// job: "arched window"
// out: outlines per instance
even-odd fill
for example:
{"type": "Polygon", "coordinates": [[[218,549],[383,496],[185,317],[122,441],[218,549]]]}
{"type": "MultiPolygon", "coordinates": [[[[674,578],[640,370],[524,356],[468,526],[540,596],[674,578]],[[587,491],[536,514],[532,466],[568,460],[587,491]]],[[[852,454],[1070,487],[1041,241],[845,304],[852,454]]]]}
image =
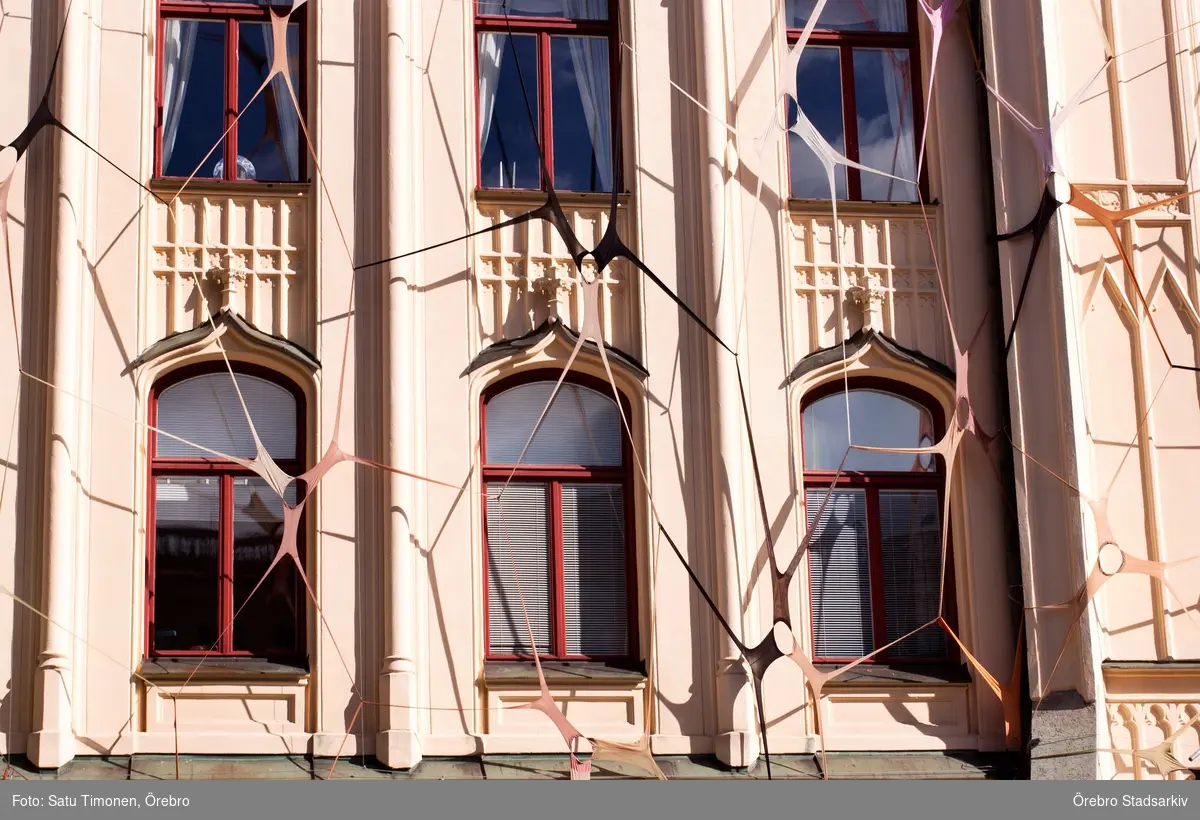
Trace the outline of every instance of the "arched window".
{"type": "MultiPolygon", "coordinates": [[[[942,432],[941,412],[931,399],[904,386],[880,380],[851,380],[848,391],[840,380],[806,399],[802,421],[805,501],[808,528],[814,532],[809,551],[813,652],[816,659],[847,662],[871,653],[937,617],[941,571],[942,495],[945,491],[943,458],[936,456],[850,450],[847,456],[847,407],[853,444],[883,447],[917,447],[935,444],[942,432]],[[817,516],[826,495],[832,493],[819,522],[817,516]],[[842,476],[834,478],[845,454],[842,476]]],[[[945,660],[947,649],[944,631],[932,626],[878,655],[873,660],[898,662],[945,660]]],[[[953,601],[948,567],[946,602],[953,601]]]]}
{"type": "MultiPolygon", "coordinates": [[[[148,553],[148,645],[151,656],[200,654],[241,655],[298,661],[304,657],[305,596],[299,575],[290,561],[281,561],[251,599],[246,598],[259,582],[278,549],[283,526],[283,502],[265,481],[246,468],[206,450],[237,457],[254,457],[255,447],[249,422],[224,362],[173,375],[155,386],[150,405],[150,422],[159,431],[150,433],[150,539],[148,553]]],[[[294,476],[304,471],[303,398],[298,388],[263,369],[242,367],[236,372],[237,384],[262,444],[282,468],[294,476]]],[[[296,483],[288,489],[288,503],[296,503],[296,483]]],[[[302,526],[300,555],[304,555],[302,526]]]]}
{"type": "Polygon", "coordinates": [[[485,395],[483,410],[483,476],[486,490],[485,527],[487,654],[497,660],[532,656],[523,609],[528,612],[538,654],[552,659],[629,658],[634,647],[634,573],[630,455],[617,406],[605,383],[582,379],[564,383],[522,460],[520,455],[554,387],[554,373],[537,380],[507,381],[485,395]],[[519,459],[520,463],[511,484],[503,490],[519,459]]]}

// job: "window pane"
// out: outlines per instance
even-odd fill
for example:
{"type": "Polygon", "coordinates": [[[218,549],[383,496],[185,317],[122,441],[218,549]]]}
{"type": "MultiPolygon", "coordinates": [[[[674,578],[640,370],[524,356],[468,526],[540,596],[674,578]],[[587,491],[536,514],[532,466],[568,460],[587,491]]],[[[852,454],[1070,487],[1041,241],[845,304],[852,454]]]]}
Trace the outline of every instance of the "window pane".
{"type": "Polygon", "coordinates": [[[579,20],[608,20],[608,0],[506,0],[478,0],[478,13],[488,15],[507,15],[511,17],[548,17],[567,18],[579,20]]]}
{"type": "MultiPolygon", "coordinates": [[[[800,106],[819,133],[840,153],[845,154],[845,146],[839,49],[808,46],[799,61],[797,90],[800,106]]],[[[789,162],[791,181],[791,195],[796,198],[829,199],[829,184],[825,169],[815,153],[796,133],[789,131],[789,162]]],[[[843,199],[847,196],[846,171],[844,166],[839,165],[834,168],[836,197],[843,199]]],[[[795,102],[789,99],[787,115],[789,127],[796,121],[795,102]]]]}
{"type": "MultiPolygon", "coordinates": [[[[810,470],[836,470],[847,451],[847,402],[854,445],[901,448],[931,446],[934,442],[933,418],[926,409],[902,397],[875,390],[853,389],[847,392],[840,391],[811,403],[803,412],[804,467],[810,470]]],[[[936,455],[875,452],[854,449],[846,455],[845,470],[865,471],[930,472],[937,468],[936,455]]]]}
{"type": "MultiPolygon", "coordinates": [[[[817,28],[864,32],[877,31],[884,32],[903,32],[907,30],[906,0],[828,0],[817,23],[817,28]]],[[[816,6],[817,0],[786,0],[786,18],[788,27],[804,28],[816,6]]],[[[942,0],[950,3],[954,0],[942,0]]]]}
{"type": "MultiPolygon", "coordinates": [[[[941,541],[940,508],[937,492],[932,490],[904,491],[880,490],[879,497],[885,605],[888,643],[931,621],[938,615],[939,585],[941,578],[941,541]]],[[[889,658],[943,658],[946,653],[946,636],[943,630],[935,626],[920,632],[888,650],[889,658]]]]}
{"type": "MultiPolygon", "coordinates": [[[[239,178],[267,181],[298,181],[300,177],[300,125],[299,116],[282,76],[276,76],[244,113],[238,123],[238,154],[239,178]]],[[[240,23],[239,28],[239,53],[238,106],[241,111],[261,85],[271,66],[274,48],[270,24],[240,23]]],[[[300,91],[300,55],[299,26],[291,23],[288,27],[287,42],[291,82],[299,95],[300,91]]],[[[223,173],[223,163],[218,164],[222,166],[215,174],[223,173]]]]}
{"type": "Polygon", "coordinates": [[[550,653],[550,584],[548,484],[509,484],[501,499],[502,484],[487,484],[487,523],[489,652],[496,654],[532,654],[529,647],[529,632],[531,627],[538,653],[550,653]],[[530,625],[524,620],[527,611],[530,625]]]}
{"type": "MultiPolygon", "coordinates": [[[[280,547],[283,528],[283,502],[264,480],[256,477],[233,478],[233,552],[234,612],[238,613],[233,628],[233,649],[264,654],[275,652],[294,652],[299,649],[297,627],[303,615],[304,594],[294,562],[289,558],[282,559],[250,599],[246,599],[263,577],[280,547]]],[[[287,499],[290,506],[296,503],[296,486],[294,482],[287,489],[287,499]]]]}
{"type": "MultiPolygon", "coordinates": [[[[256,455],[251,429],[229,372],[223,371],[194,377],[165,389],[159,397],[157,425],[161,430],[226,455],[249,458],[256,455]]],[[[257,433],[268,453],[275,459],[293,459],[297,457],[297,407],[295,397],[281,386],[261,378],[239,373],[237,383],[257,433]]],[[[159,457],[212,458],[212,454],[158,432],[156,436],[156,452],[159,457]]]]}
{"type": "Polygon", "coordinates": [[[613,182],[611,108],[609,92],[609,42],[606,37],[551,37],[554,181],[556,189],[589,192],[611,192],[613,182]]]}
{"type": "Polygon", "coordinates": [[[219,573],[219,478],[172,476],[157,478],[155,484],[155,569],[153,609],[154,615],[154,647],[159,651],[184,650],[212,650],[218,639],[219,573]]]}
{"type": "Polygon", "coordinates": [[[162,172],[165,176],[188,177],[199,168],[197,175],[203,177],[212,176],[217,162],[221,159],[223,142],[211,151],[225,130],[225,23],[213,21],[167,20],[164,24],[164,52],[162,70],[162,172]]]}
{"type": "MultiPolygon", "coordinates": [[[[596,390],[564,382],[520,463],[527,465],[581,465],[599,467],[616,467],[622,464],[622,423],[615,402],[596,390]]],[[[553,390],[554,381],[539,381],[511,388],[487,401],[485,461],[492,464],[516,464],[553,390]]]]}
{"type": "Polygon", "coordinates": [[[836,490],[826,506],[820,521],[815,518],[828,490],[810,488],[806,493],[806,511],[808,526],[814,533],[809,552],[814,646],[815,656],[829,658],[859,658],[874,650],[873,637],[866,504],[864,490],[836,490]]]}
{"type": "Polygon", "coordinates": [[[490,188],[540,189],[541,185],[541,168],[537,126],[533,125],[539,121],[537,43],[535,35],[509,35],[501,33],[480,33],[479,38],[479,117],[481,156],[481,185],[490,188]]]}
{"type": "MultiPolygon", "coordinates": [[[[916,179],[916,147],[912,95],[912,77],[909,52],[898,49],[855,49],[853,53],[855,96],[860,162],[868,167],[875,168],[905,179],[916,179]]],[[[863,200],[882,201],[917,201],[917,187],[864,171],[861,175],[861,192],[863,200]]]]}
{"type": "Polygon", "coordinates": [[[566,652],[570,654],[620,656],[628,652],[625,526],[622,486],[613,484],[564,484],[561,489],[566,633],[566,652]]]}

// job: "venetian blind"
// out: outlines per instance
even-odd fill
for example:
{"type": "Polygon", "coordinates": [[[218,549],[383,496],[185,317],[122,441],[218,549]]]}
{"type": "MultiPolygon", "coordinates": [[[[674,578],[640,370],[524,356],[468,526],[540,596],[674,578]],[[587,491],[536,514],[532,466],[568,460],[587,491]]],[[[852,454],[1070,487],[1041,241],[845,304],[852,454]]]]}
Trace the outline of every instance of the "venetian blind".
{"type": "MultiPolygon", "coordinates": [[[[622,464],[621,432],[622,428],[619,412],[613,400],[594,390],[564,382],[521,462],[521,464],[582,465],[597,467],[614,467],[622,464]]],[[[553,389],[555,382],[543,381],[521,385],[502,392],[488,401],[486,416],[486,461],[493,464],[516,464],[553,389]]]]}
{"type": "Polygon", "coordinates": [[[624,510],[623,488],[616,484],[563,484],[561,490],[565,612],[567,653],[601,656],[625,655],[628,650],[628,625],[624,510]]]}
{"type": "MultiPolygon", "coordinates": [[[[248,410],[258,436],[270,455],[276,459],[294,459],[297,455],[297,403],[292,393],[271,381],[241,373],[236,374],[237,384],[247,407],[244,411],[228,370],[192,377],[163,390],[158,399],[157,427],[170,434],[226,455],[251,458],[256,455],[253,437],[245,415],[248,410]]],[[[160,432],[156,434],[156,453],[162,457],[205,458],[213,455],[160,432]]]]}
{"type": "Polygon", "coordinates": [[[809,553],[815,653],[818,657],[839,658],[858,658],[874,650],[873,640],[868,538],[865,492],[861,490],[835,490],[818,522],[815,517],[828,491],[824,489],[808,489],[806,493],[807,526],[814,536],[811,540],[809,553]]]}
{"type": "Polygon", "coordinates": [[[529,645],[529,632],[521,606],[524,601],[538,653],[550,653],[550,594],[548,484],[513,483],[508,485],[501,498],[502,483],[487,485],[487,522],[489,651],[494,654],[532,654],[529,645]]]}
{"type": "MultiPolygon", "coordinates": [[[[879,494],[880,523],[887,633],[888,643],[929,622],[938,615],[939,584],[941,579],[941,531],[938,493],[934,490],[881,490],[879,494]]],[[[889,658],[941,658],[946,654],[946,635],[936,625],[920,632],[888,650],[889,658]]]]}

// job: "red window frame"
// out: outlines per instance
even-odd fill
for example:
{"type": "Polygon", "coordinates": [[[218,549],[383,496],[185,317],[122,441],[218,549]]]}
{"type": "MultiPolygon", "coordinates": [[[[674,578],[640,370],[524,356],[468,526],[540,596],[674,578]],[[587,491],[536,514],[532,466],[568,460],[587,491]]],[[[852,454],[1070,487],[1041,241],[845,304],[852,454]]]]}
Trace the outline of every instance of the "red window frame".
{"type": "MultiPolygon", "coordinates": [[[[888,643],[879,499],[879,490],[913,490],[932,489],[938,492],[938,515],[942,516],[946,489],[946,466],[941,456],[934,456],[937,471],[930,473],[880,471],[844,471],[839,478],[834,470],[813,470],[804,465],[803,476],[804,498],[807,505],[807,490],[828,488],[864,490],[867,509],[869,570],[873,651],[888,643]]],[[[877,377],[855,377],[846,382],[838,380],[814,389],[804,397],[801,412],[814,402],[845,390],[872,390],[893,395],[917,404],[932,415],[935,444],[945,433],[945,417],[941,406],[924,392],[905,384],[877,377]]],[[[952,628],[956,628],[957,620],[953,554],[953,538],[951,530],[947,535],[946,564],[944,583],[944,618],[952,628]]],[[[946,654],[938,657],[891,657],[887,650],[869,659],[864,663],[900,664],[944,663],[954,658],[947,635],[946,654]]],[[[856,661],[858,657],[814,656],[814,662],[845,663],[856,661]]],[[[809,617],[809,644],[816,652],[815,617],[809,617]]],[[[812,597],[812,562],[808,561],[810,612],[815,613],[816,604],[812,597]]],[[[948,529],[950,521],[941,521],[941,526],[948,529]]],[[[801,422],[800,433],[803,442],[804,426],[801,422]]]]}
{"type": "MultiPolygon", "coordinates": [[[[165,177],[162,172],[163,96],[164,22],[169,19],[187,19],[226,23],[225,82],[225,110],[222,130],[228,129],[223,146],[224,176],[220,179],[206,177],[204,181],[258,184],[289,184],[282,181],[262,181],[237,178],[238,96],[238,23],[270,24],[272,7],[247,3],[213,2],[206,0],[157,0],[155,63],[155,117],[153,174],[156,179],[185,179],[185,177],[165,177]]],[[[307,123],[307,5],[292,14],[292,21],[299,25],[299,82],[296,91],[300,107],[299,118],[307,123]]],[[[307,152],[301,150],[298,183],[307,182],[307,152]]],[[[274,6],[275,11],[286,10],[287,6],[274,6]]]]}
{"type": "MultiPolygon", "coordinates": [[[[223,360],[184,367],[155,382],[152,388],[148,408],[148,424],[147,455],[149,467],[148,482],[146,576],[146,649],[148,657],[189,657],[209,655],[227,657],[261,657],[255,653],[233,649],[233,629],[229,628],[234,615],[233,542],[233,479],[244,477],[256,477],[256,473],[238,464],[213,456],[199,458],[159,457],[156,448],[159,399],[164,390],[198,376],[229,370],[223,360]],[[156,479],[161,476],[198,474],[219,477],[221,481],[219,500],[219,556],[218,645],[210,654],[207,650],[159,650],[155,647],[156,523],[156,479]]],[[[306,449],[306,409],[304,392],[294,383],[268,368],[246,363],[234,363],[235,374],[258,377],[284,388],[295,398],[297,411],[297,458],[277,462],[290,476],[303,474],[306,449]]],[[[301,579],[297,576],[297,600],[296,649],[262,653],[262,657],[299,661],[306,656],[307,592],[301,579]]],[[[305,522],[303,513],[298,526],[297,548],[303,566],[306,562],[305,522]]]]}
{"type": "MultiPolygon", "coordinates": [[[[487,528],[487,483],[506,482],[511,475],[513,483],[543,483],[549,485],[550,559],[550,653],[538,657],[551,660],[633,661],[637,653],[638,637],[637,567],[635,541],[635,517],[632,445],[622,426],[622,466],[598,468],[581,465],[521,465],[514,474],[512,464],[487,463],[486,458],[486,413],[489,400],[510,389],[534,382],[557,380],[558,371],[539,370],[510,377],[489,386],[481,397],[480,433],[481,475],[484,486],[481,496],[483,529],[482,533],[484,646],[486,660],[531,660],[533,655],[492,653],[490,641],[490,582],[487,528]],[[619,655],[567,654],[561,488],[563,483],[604,483],[621,485],[624,505],[627,652],[619,655]]],[[[563,382],[592,389],[611,399],[612,391],[609,382],[573,372],[563,382]]],[[[629,401],[621,394],[620,403],[626,418],[631,418],[629,401]]]]}
{"type": "MultiPolygon", "coordinates": [[[[909,53],[910,91],[914,121],[914,151],[920,151],[919,136],[925,118],[921,63],[921,50],[918,24],[919,12],[917,0],[905,0],[907,19],[907,32],[849,31],[820,28],[820,21],[811,34],[806,49],[817,46],[838,48],[839,56],[846,157],[855,162],[861,162],[859,150],[856,95],[854,81],[853,48],[880,48],[905,50],[909,53]]],[[[862,201],[861,170],[845,167],[847,201],[862,201]]],[[[922,167],[921,178],[917,181],[918,197],[928,204],[927,167],[922,167]]],[[[804,29],[788,27],[786,37],[790,49],[800,38],[804,29]]],[[[789,168],[788,188],[790,196],[791,177],[789,168]]]]}
{"type": "MultiPolygon", "coordinates": [[[[496,189],[483,186],[483,147],[480,143],[479,82],[479,34],[488,32],[537,35],[537,75],[534,79],[538,110],[538,139],[545,165],[540,191],[548,191],[553,185],[554,172],[553,129],[553,108],[551,84],[542,80],[550,76],[551,52],[551,35],[578,35],[605,36],[609,39],[610,97],[613,146],[620,137],[617,114],[621,96],[618,65],[619,51],[619,0],[608,0],[608,20],[580,20],[558,17],[509,16],[480,13],[479,0],[475,0],[474,53],[475,57],[476,190],[520,191],[533,189],[506,188],[496,189]]],[[[616,190],[622,190],[622,169],[616,166],[613,170],[613,185],[616,190]]],[[[527,120],[529,114],[522,110],[519,115],[527,120]]],[[[610,193],[584,192],[609,197],[610,193]]],[[[526,84],[532,78],[524,77],[526,84]]]]}

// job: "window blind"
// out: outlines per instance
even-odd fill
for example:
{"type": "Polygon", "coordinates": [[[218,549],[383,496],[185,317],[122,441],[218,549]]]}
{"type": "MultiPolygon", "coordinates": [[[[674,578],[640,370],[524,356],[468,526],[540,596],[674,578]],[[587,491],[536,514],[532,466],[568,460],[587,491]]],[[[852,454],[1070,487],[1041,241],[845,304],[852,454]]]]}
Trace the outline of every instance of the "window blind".
{"type": "MultiPolygon", "coordinates": [[[[620,466],[622,462],[622,425],[616,403],[596,390],[564,382],[521,463],[532,465],[582,465],[598,467],[620,466]]],[[[516,464],[553,389],[554,381],[527,383],[507,390],[488,400],[486,416],[486,461],[495,464],[516,464]]]]}
{"type": "MultiPolygon", "coordinates": [[[[938,614],[939,585],[941,578],[941,525],[938,493],[933,490],[880,490],[879,497],[881,540],[887,632],[888,643],[929,622],[938,614]]],[[[895,658],[940,658],[946,655],[946,636],[940,628],[932,627],[920,632],[888,650],[889,656],[895,658]]]]}
{"type": "MultiPolygon", "coordinates": [[[[222,371],[196,376],[164,389],[158,399],[157,427],[173,435],[227,455],[250,458],[256,454],[251,429],[229,372],[222,371]]],[[[269,454],[276,459],[294,459],[297,455],[297,407],[294,395],[279,385],[261,378],[237,373],[237,384],[259,437],[269,454]]],[[[161,457],[204,458],[212,454],[166,435],[156,433],[156,452],[161,457]]]]}
{"type": "Polygon", "coordinates": [[[488,556],[489,650],[495,654],[532,654],[529,645],[529,634],[522,609],[522,600],[527,611],[538,653],[550,653],[550,604],[549,525],[548,484],[513,483],[499,497],[504,484],[487,484],[487,552],[488,556]],[[513,564],[520,575],[513,575],[513,564]]]}
{"type": "Polygon", "coordinates": [[[814,533],[809,554],[815,652],[818,657],[860,657],[874,650],[873,640],[866,500],[863,490],[836,490],[827,505],[819,522],[815,518],[828,490],[810,488],[806,493],[807,528],[814,533]]]}
{"type": "Polygon", "coordinates": [[[563,542],[566,648],[567,654],[602,655],[624,655],[628,652],[625,529],[623,487],[615,484],[563,484],[561,491],[563,542]]]}

